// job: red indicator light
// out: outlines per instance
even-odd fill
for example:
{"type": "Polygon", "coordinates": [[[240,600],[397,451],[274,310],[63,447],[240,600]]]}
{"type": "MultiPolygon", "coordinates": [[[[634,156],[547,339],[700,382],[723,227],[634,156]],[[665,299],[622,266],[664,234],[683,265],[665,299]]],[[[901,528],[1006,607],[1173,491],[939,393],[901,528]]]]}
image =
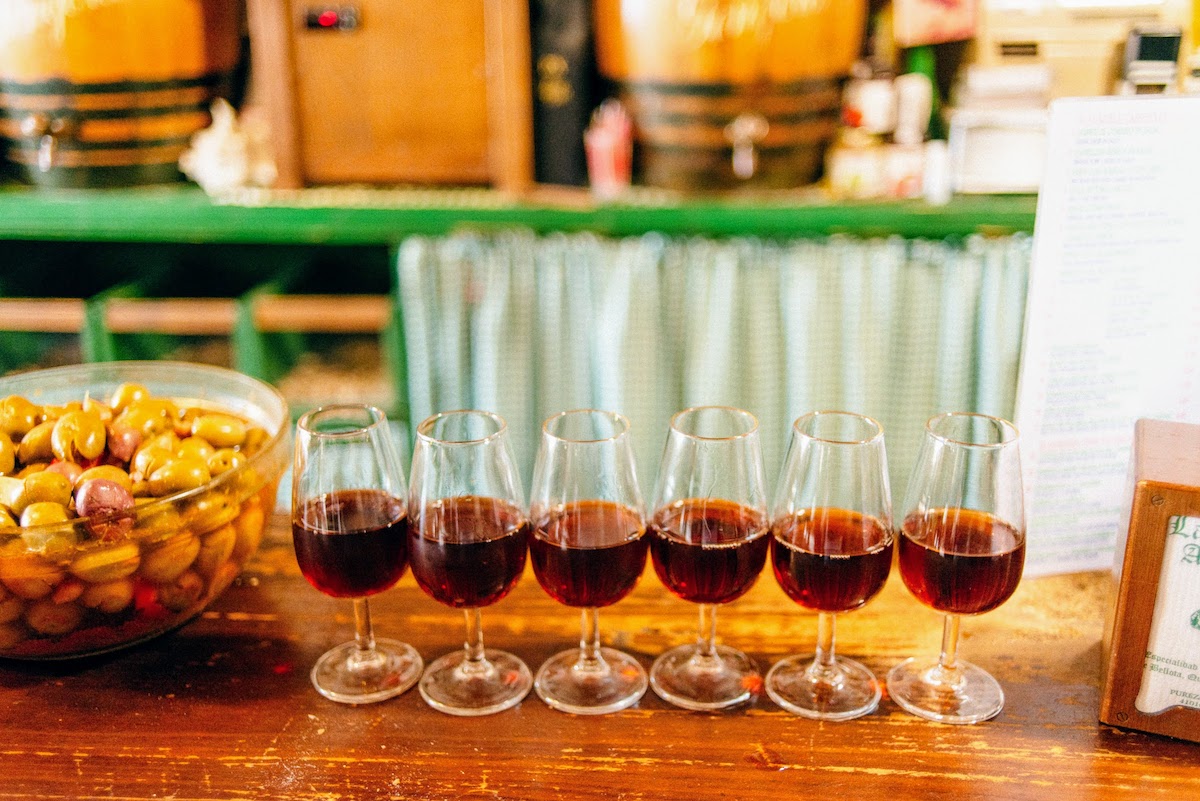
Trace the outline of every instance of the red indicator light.
{"type": "Polygon", "coordinates": [[[328,28],[336,26],[340,20],[337,12],[333,10],[324,10],[318,16],[317,21],[320,26],[328,28]]]}

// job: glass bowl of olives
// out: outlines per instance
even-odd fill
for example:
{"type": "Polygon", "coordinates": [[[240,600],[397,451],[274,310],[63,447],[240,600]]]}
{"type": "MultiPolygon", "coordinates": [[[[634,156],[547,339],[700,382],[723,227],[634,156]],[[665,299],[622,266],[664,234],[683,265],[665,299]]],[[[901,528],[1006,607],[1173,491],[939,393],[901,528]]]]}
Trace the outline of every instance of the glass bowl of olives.
{"type": "Polygon", "coordinates": [[[91,655],[125,647],[178,627],[199,613],[235,579],[260,543],[289,455],[290,418],[286,402],[274,388],[248,376],[220,367],[166,361],[131,361],[76,365],[0,377],[0,658],[58,659],[91,655]]]}

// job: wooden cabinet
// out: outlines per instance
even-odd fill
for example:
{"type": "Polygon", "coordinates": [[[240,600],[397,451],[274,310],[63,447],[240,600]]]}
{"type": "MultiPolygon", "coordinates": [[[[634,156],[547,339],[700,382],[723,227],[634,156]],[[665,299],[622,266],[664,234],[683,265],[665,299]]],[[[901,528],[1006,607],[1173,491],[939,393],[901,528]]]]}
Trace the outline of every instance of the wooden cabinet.
{"type": "Polygon", "coordinates": [[[532,183],[530,68],[527,7],[523,0],[365,0],[335,4],[306,0],[251,0],[249,5],[254,47],[254,75],[272,123],[281,187],[328,183],[395,183],[491,185],[501,189],[520,190],[532,183]]]}

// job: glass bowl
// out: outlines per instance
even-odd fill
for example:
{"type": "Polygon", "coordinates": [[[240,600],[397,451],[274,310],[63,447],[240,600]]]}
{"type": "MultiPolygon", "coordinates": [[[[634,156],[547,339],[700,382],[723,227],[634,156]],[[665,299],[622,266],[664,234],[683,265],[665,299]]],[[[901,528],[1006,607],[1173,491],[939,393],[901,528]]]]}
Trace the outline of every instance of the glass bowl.
{"type": "MultiPolygon", "coordinates": [[[[132,510],[60,522],[0,528],[0,657],[23,659],[60,659],[94,655],[133,645],[175,628],[197,615],[235,579],[260,542],[289,456],[290,417],[285,399],[271,386],[235,371],[206,365],[161,361],[131,361],[86,364],[22,373],[0,378],[0,399],[19,395],[39,408],[93,399],[107,401],[121,384],[139,384],[154,398],[169,398],[179,406],[232,414],[261,431],[251,455],[194,488],[154,497],[138,497],[132,510]]],[[[0,480],[11,491],[21,479],[9,477],[0,480]]]]}

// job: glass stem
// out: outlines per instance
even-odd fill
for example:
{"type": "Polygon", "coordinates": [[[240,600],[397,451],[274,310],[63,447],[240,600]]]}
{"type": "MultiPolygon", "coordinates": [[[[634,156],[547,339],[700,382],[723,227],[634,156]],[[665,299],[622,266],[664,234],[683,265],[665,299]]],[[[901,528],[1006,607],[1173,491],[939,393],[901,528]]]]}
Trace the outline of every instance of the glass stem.
{"type": "Polygon", "coordinates": [[[367,597],[353,599],[353,603],[355,622],[355,637],[356,651],[351,661],[356,665],[363,665],[375,661],[377,657],[367,597]]]}
{"type": "Polygon", "coordinates": [[[599,615],[597,607],[581,609],[581,634],[579,656],[574,666],[575,670],[590,672],[597,672],[606,669],[606,665],[601,654],[601,646],[599,628],[599,615]]]}
{"type": "Polygon", "coordinates": [[[837,677],[838,673],[835,657],[835,622],[836,618],[834,613],[818,612],[818,628],[815,658],[809,669],[810,676],[816,681],[828,683],[833,683],[837,677]]]}
{"type": "Polygon", "coordinates": [[[463,672],[470,675],[475,675],[485,673],[491,670],[491,664],[486,660],[483,638],[481,609],[477,608],[464,609],[467,631],[467,638],[464,646],[466,657],[460,667],[463,672]]]}
{"type": "Polygon", "coordinates": [[[945,617],[941,650],[937,666],[933,672],[933,677],[938,683],[955,684],[961,679],[957,661],[957,651],[959,635],[960,616],[948,613],[945,617]]]}
{"type": "Polygon", "coordinates": [[[717,619],[717,605],[713,604],[701,603],[699,607],[699,622],[698,659],[705,661],[712,661],[716,659],[716,647],[715,642],[717,619]]]}

